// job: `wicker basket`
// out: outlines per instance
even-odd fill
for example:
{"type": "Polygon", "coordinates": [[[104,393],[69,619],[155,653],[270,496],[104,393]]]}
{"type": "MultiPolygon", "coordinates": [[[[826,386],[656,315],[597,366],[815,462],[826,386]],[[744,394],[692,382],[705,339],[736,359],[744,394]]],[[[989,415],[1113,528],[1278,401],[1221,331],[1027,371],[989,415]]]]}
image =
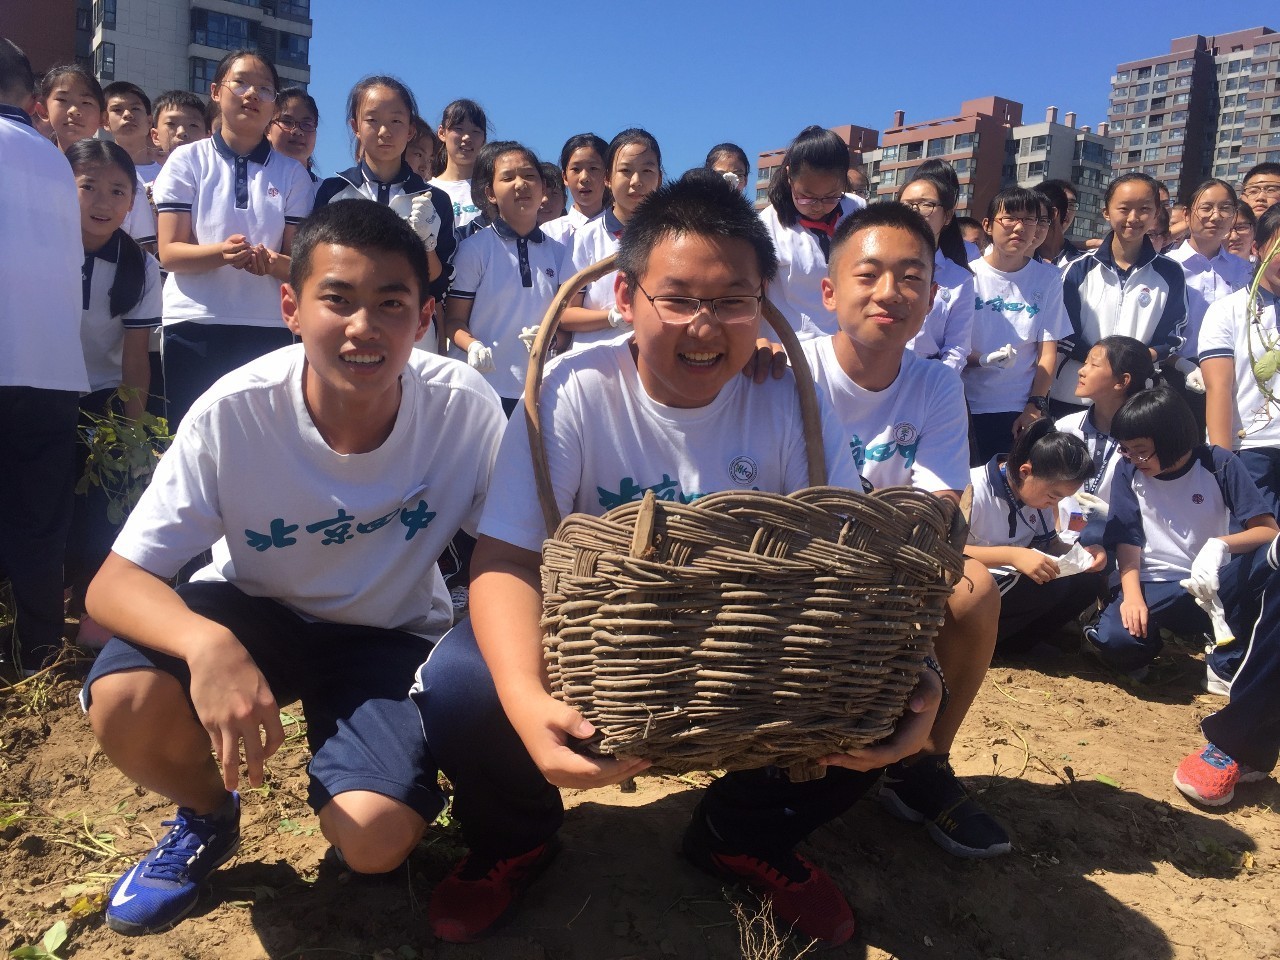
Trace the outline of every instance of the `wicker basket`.
{"type": "Polygon", "coordinates": [[[827,486],[817,402],[810,372],[789,323],[765,300],[765,315],[787,349],[800,393],[812,487],[787,495],[734,491],[708,495],[688,505],[656,500],[652,494],[596,517],[576,513],[561,521],[550,482],[538,408],[545,351],[566,303],[580,288],[614,268],[611,257],[579,273],[562,287],[539,331],[526,380],[525,406],[540,500],[549,535],[543,546],[542,580],[545,657],[552,693],[580,711],[599,731],[588,747],[600,753],[643,757],[665,772],[787,765],[796,779],[818,774],[813,758],[880,740],[892,730],[914,685],[929,643],[943,621],[945,602],[962,572],[966,524],[953,504],[907,487],[866,494],[827,486]]]}

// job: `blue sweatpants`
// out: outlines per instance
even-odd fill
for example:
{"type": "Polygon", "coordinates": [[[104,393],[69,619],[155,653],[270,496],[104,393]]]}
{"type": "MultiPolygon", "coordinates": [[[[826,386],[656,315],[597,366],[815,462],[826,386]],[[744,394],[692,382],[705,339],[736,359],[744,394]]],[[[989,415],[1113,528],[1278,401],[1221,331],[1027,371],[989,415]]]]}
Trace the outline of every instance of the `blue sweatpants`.
{"type": "Polygon", "coordinates": [[[1117,592],[1104,609],[1096,626],[1086,634],[1106,663],[1117,670],[1128,672],[1140,669],[1153,661],[1163,646],[1159,630],[1164,626],[1180,634],[1210,630],[1209,618],[1197,605],[1189,593],[1176,582],[1145,582],[1141,584],[1148,611],[1146,637],[1135,637],[1123,624],[1120,611],[1124,593],[1117,592]]]}

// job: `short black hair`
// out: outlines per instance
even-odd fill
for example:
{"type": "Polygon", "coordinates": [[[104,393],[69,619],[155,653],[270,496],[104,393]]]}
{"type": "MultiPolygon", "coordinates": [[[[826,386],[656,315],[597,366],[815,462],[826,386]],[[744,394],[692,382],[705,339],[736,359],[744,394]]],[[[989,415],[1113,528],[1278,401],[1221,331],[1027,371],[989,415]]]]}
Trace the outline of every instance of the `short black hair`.
{"type": "Polygon", "coordinates": [[[1193,449],[1200,442],[1201,434],[1192,412],[1184,399],[1169,386],[1160,386],[1153,389],[1140,391],[1129,398],[1113,417],[1110,433],[1113,438],[1122,443],[1146,437],[1152,441],[1161,466],[1167,469],[1193,449]]]}
{"type": "Polygon", "coordinates": [[[617,261],[618,271],[631,280],[638,280],[646,269],[653,249],[668,236],[690,235],[746,241],[756,254],[761,279],[767,283],[776,276],[777,258],[773,243],[762,221],[742,193],[729,185],[720,175],[701,167],[686,172],[679,180],[662,185],[639,204],[622,237],[617,261]]]}
{"type": "Polygon", "coordinates": [[[1060,181],[1046,180],[1033,189],[1048,201],[1051,207],[1057,214],[1060,223],[1065,223],[1068,213],[1068,205],[1069,199],[1067,191],[1062,188],[1060,181]]]}
{"type": "Polygon", "coordinates": [[[1241,184],[1247,184],[1249,180],[1256,176],[1267,175],[1280,177],[1280,163],[1267,161],[1260,163],[1251,168],[1245,175],[1241,184]]]}
{"type": "Polygon", "coordinates": [[[142,88],[132,82],[122,80],[109,83],[103,90],[104,98],[108,101],[114,96],[127,96],[131,95],[139,99],[143,105],[149,118],[152,114],[152,102],[142,88]]]}
{"type": "Polygon", "coordinates": [[[298,101],[315,116],[317,123],[319,122],[320,114],[316,100],[303,88],[296,86],[291,86],[278,91],[275,107],[275,112],[277,117],[281,114],[287,105],[292,101],[298,101]]]}
{"type": "Polygon", "coordinates": [[[488,193],[492,189],[497,159],[507,153],[521,153],[527,162],[541,173],[540,161],[533,151],[519,142],[510,140],[495,140],[486,142],[477,153],[473,168],[470,187],[473,204],[482,211],[489,220],[497,219],[497,207],[488,200],[488,193]]]}
{"type": "Polygon", "coordinates": [[[986,218],[990,223],[1001,213],[1018,214],[1026,214],[1033,213],[1039,215],[1045,211],[1045,201],[1032,190],[1018,186],[1012,186],[999,191],[989,203],[986,218]]]}
{"type": "Polygon", "coordinates": [[[22,94],[21,101],[25,104],[35,91],[35,78],[29,60],[21,48],[6,38],[0,37],[0,102],[7,102],[6,97],[22,94]]]}
{"type": "Polygon", "coordinates": [[[1069,195],[1069,198],[1078,198],[1079,194],[1079,189],[1070,181],[1063,179],[1049,179],[1042,182],[1039,186],[1044,187],[1051,185],[1055,186],[1069,195]]]}
{"type": "Polygon", "coordinates": [[[850,158],[848,144],[832,131],[818,125],[810,125],[803,129],[789,145],[771,180],[768,190],[768,200],[779,220],[785,226],[794,226],[800,217],[792,196],[792,178],[807,169],[847,177],[850,158]]]}
{"type": "Polygon", "coordinates": [[[197,95],[189,91],[175,89],[162,92],[153,103],[153,126],[155,120],[162,111],[170,109],[181,109],[190,110],[199,114],[202,120],[206,119],[206,103],[197,95]]]}
{"type": "Polygon", "coordinates": [[[1268,250],[1280,228],[1280,204],[1274,204],[1259,217],[1256,217],[1255,226],[1255,243],[1259,252],[1259,269],[1265,260],[1268,250]]]}
{"type": "Polygon", "coordinates": [[[1019,487],[1022,481],[1020,470],[1023,463],[1031,465],[1031,475],[1049,483],[1081,484],[1091,476],[1094,470],[1092,458],[1084,441],[1073,435],[1057,430],[1052,420],[1046,417],[1034,421],[1019,434],[1007,459],[1007,476],[1019,487]]]}
{"type": "Polygon", "coordinates": [[[68,63],[55,66],[46,72],[40,82],[39,95],[42,100],[46,100],[53,91],[58,81],[67,76],[75,76],[85,84],[96,99],[100,110],[105,112],[106,103],[102,88],[99,82],[92,72],[82,65],[77,63],[68,63]]]}
{"type": "Polygon", "coordinates": [[[722,157],[727,157],[741,164],[745,172],[749,173],[751,166],[746,153],[740,146],[731,142],[723,142],[712,147],[705,158],[704,165],[705,169],[712,169],[715,162],[722,157]]]}
{"type": "Polygon", "coordinates": [[[419,306],[423,305],[431,295],[426,250],[422,241],[408,223],[388,207],[363,199],[339,200],[317,208],[298,228],[291,249],[290,283],[295,291],[300,291],[311,273],[313,252],[318,245],[326,244],[347,247],[367,253],[373,251],[383,254],[403,256],[413,270],[419,286],[419,306]]]}
{"type": "Polygon", "coordinates": [[[856,233],[866,230],[880,228],[897,228],[913,234],[927,251],[926,262],[932,275],[936,245],[932,230],[922,216],[901,202],[895,201],[885,201],[871,204],[846,216],[838,225],[831,240],[829,263],[833,263],[851,237],[856,233]]]}

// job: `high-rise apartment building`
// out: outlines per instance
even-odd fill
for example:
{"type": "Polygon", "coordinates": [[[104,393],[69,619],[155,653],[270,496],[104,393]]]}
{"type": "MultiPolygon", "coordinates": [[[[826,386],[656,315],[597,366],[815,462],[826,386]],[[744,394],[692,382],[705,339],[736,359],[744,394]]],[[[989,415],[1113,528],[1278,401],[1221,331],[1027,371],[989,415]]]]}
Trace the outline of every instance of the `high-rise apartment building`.
{"type": "Polygon", "coordinates": [[[1110,132],[1116,139],[1115,175],[1136,171],[1149,174],[1164,183],[1174,197],[1185,197],[1207,176],[1218,176],[1234,182],[1251,166],[1273,154],[1280,161],[1280,34],[1265,26],[1220,35],[1195,35],[1172,40],[1168,53],[1120,64],[1111,79],[1110,132]]]}
{"type": "Polygon", "coordinates": [[[9,4],[0,25],[5,34],[25,49],[37,71],[74,58],[90,66],[103,84],[125,78],[154,95],[166,89],[187,89],[207,96],[214,67],[227,51],[243,48],[259,50],[276,64],[283,84],[304,87],[310,82],[309,43],[313,31],[308,0],[137,0],[52,0],[39,4],[9,4]]]}
{"type": "Polygon", "coordinates": [[[1114,144],[1104,121],[1096,132],[1087,126],[1077,128],[1075,112],[1066,112],[1062,122],[1058,122],[1058,108],[1050,105],[1043,122],[1019,125],[1010,131],[1012,149],[1003,172],[1002,183],[1033,187],[1047,179],[1059,179],[1071,182],[1076,188],[1078,207],[1072,233],[1080,238],[1102,236],[1107,229],[1102,217],[1103,197],[1111,176],[1114,144]]]}

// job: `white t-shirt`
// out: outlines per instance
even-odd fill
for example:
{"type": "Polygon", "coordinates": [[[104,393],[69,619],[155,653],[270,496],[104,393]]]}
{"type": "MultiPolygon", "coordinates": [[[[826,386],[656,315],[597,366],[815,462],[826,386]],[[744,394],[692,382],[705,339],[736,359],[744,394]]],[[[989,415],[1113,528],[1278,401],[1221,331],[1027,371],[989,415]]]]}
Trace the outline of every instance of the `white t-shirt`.
{"type": "Polygon", "coordinates": [[[483,506],[504,417],[497,398],[478,374],[454,360],[414,351],[403,374],[401,403],[393,431],[378,449],[365,454],[339,455],[324,441],[309,415],[303,395],[304,346],[299,343],[267,354],[223,377],[192,406],[112,550],[160,577],[171,577],[193,556],[213,545],[213,562],[195,574],[195,580],[229,581],[250,595],[272,597],[309,619],[401,630],[427,637],[439,637],[452,623],[452,605],[435,562],[460,527],[472,533],[483,506]]]}
{"type": "MultiPolygon", "coordinates": [[[[812,231],[798,224],[789,227],[782,224],[771,204],[761,211],[760,216],[774,243],[778,258],[778,274],[768,287],[769,298],[794,327],[801,340],[834,334],[838,327],[835,314],[823,307],[820,282],[828,273],[827,258],[818,239],[812,231]]],[[[861,198],[845,195],[840,202],[837,223],[850,213],[867,206],[861,198]]]]}
{"type": "MultiPolygon", "coordinates": [[[[1259,287],[1259,315],[1257,324],[1251,324],[1247,316],[1249,289],[1243,289],[1209,305],[1200,334],[1200,362],[1213,358],[1231,358],[1234,363],[1235,393],[1232,421],[1232,445],[1235,450],[1280,446],[1280,406],[1266,399],[1258,387],[1252,365],[1254,357],[1261,358],[1266,351],[1265,343],[1279,343],[1280,339],[1277,323],[1276,297],[1259,287]],[[1243,439],[1238,434],[1243,428],[1247,433],[1243,439]]],[[[1280,372],[1268,381],[1271,391],[1280,391],[1280,372]]]]}
{"type": "Polygon", "coordinates": [[[571,206],[566,214],[541,225],[542,231],[549,237],[563,243],[567,248],[571,247],[573,235],[585,224],[603,215],[603,209],[590,219],[575,206],[571,206]]]}
{"type": "Polygon", "coordinates": [[[470,179],[460,180],[448,180],[434,178],[429,181],[429,185],[440,189],[446,193],[452,202],[454,217],[454,233],[460,240],[468,235],[464,228],[481,213],[480,208],[473,203],[470,179]]]}
{"type": "MultiPolygon", "coordinates": [[[[583,224],[574,234],[570,251],[571,271],[565,270],[570,276],[618,251],[623,224],[615,217],[611,208],[607,208],[602,214],[583,224]]],[[[615,306],[614,285],[617,272],[613,271],[585,287],[583,307],[594,310],[606,310],[615,306]]],[[[629,327],[617,328],[607,327],[600,330],[585,332],[574,331],[572,348],[576,350],[596,343],[621,341],[630,338],[629,327]]]]}
{"type": "Polygon", "coordinates": [[[153,183],[162,168],[162,164],[154,161],[146,164],[139,164],[135,165],[136,172],[139,179],[145,184],[153,183]]]}
{"type": "Polygon", "coordinates": [[[824,403],[824,416],[839,421],[845,449],[849,450],[859,473],[876,488],[911,486],[927,491],[963,490],[969,479],[968,421],[961,378],[943,365],[923,360],[910,351],[904,352],[898,375],[890,386],[874,393],[858,385],[843,371],[836,356],[832,337],[804,341],[803,350],[812,370],[819,398],[824,403]]]}
{"type": "MultiPolygon", "coordinates": [[[[295,160],[273,150],[265,139],[246,156],[238,157],[215,132],[213,137],[175,147],[152,188],[158,212],[189,213],[196,244],[220,244],[233,235],[243,235],[251,242],[279,251],[286,226],[296,225],[310,213],[314,195],[313,184],[305,168],[295,160]]],[[[193,322],[274,328],[280,326],[280,281],[225,266],[198,273],[169,273],[164,285],[164,323],[193,322]]]]}
{"type": "Polygon", "coordinates": [[[1090,407],[1057,420],[1055,424],[1057,430],[1077,437],[1084,441],[1090,453],[1094,467],[1092,474],[1080,489],[1110,504],[1111,490],[1117,466],[1122,459],[1119,450],[1119,442],[1098,430],[1093,421],[1094,410],[1090,407]]]}
{"type": "Polygon", "coordinates": [[[1189,462],[1172,477],[1152,477],[1139,473],[1128,460],[1117,468],[1106,534],[1107,542],[1132,545],[1142,548],[1140,579],[1144,582],[1175,582],[1188,577],[1194,559],[1210,538],[1228,535],[1233,518],[1238,524],[1270,512],[1248,471],[1235,455],[1217,446],[1201,445],[1193,449],[1189,462]]]}
{"type": "Polygon", "coordinates": [[[56,147],[34,130],[26,113],[13,106],[0,104],[0,195],[4,198],[0,216],[0,340],[0,385],[83,392],[89,388],[80,340],[81,288],[78,282],[83,255],[81,218],[76,181],[68,163],[56,147]]]}
{"type": "MultiPolygon", "coordinates": [[[[522,328],[539,325],[561,282],[562,267],[567,256],[566,248],[537,229],[527,238],[519,238],[504,221],[498,220],[462,241],[454,257],[454,273],[449,299],[473,301],[468,326],[470,333],[493,351],[494,371],[483,375],[502,398],[518,399],[522,394],[531,352],[519,338],[522,328]]],[[[451,344],[448,355],[466,361],[466,352],[451,344]]]]}
{"type": "Polygon", "coordinates": [[[140,244],[157,243],[157,236],[155,217],[150,201],[147,196],[146,182],[138,172],[135,188],[134,201],[122,224],[122,229],[140,244]]]}
{"type": "Polygon", "coordinates": [[[920,331],[907,346],[925,359],[937,359],[959,374],[965,369],[971,346],[975,296],[973,275],[937,251],[935,255],[934,281],[938,287],[933,304],[920,331]]]}
{"type": "Polygon", "coordinates": [[[1252,278],[1252,268],[1246,260],[1229,252],[1223,247],[1210,259],[1195,250],[1189,241],[1185,241],[1165,255],[1182,266],[1186,282],[1187,308],[1187,321],[1183,333],[1185,341],[1180,353],[1193,359],[1199,355],[1199,337],[1206,312],[1210,305],[1249,285],[1252,278]]]}
{"type": "Polygon", "coordinates": [[[159,263],[151,254],[143,252],[145,264],[142,297],[134,307],[121,316],[111,316],[109,304],[110,289],[116,277],[122,229],[98,252],[85,255],[82,268],[83,299],[82,304],[81,341],[89,378],[89,391],[119,386],[122,381],[123,336],[127,329],[146,329],[160,326],[162,301],[159,263]]]}
{"type": "MultiPolygon", "coordinates": [[[[562,516],[574,512],[600,516],[611,508],[640,499],[651,488],[658,499],[685,502],[722,490],[756,490],[787,493],[810,485],[796,387],[790,375],[758,385],[736,374],[710,405],[692,409],[673,408],[653,401],[643,389],[628,341],[565,354],[547,369],[541,396],[542,425],[554,494],[562,516]]],[[[535,485],[527,427],[522,417],[514,417],[504,435],[492,483],[498,494],[488,500],[479,532],[528,550],[538,551],[547,535],[535,485]]],[[[849,457],[831,455],[839,447],[834,435],[827,448],[828,484],[862,489],[849,457]]]]}
{"type": "Polygon", "coordinates": [[[1071,328],[1063,303],[1061,274],[1052,265],[1031,259],[1021,270],[1010,273],[997,270],[982,257],[970,264],[974,274],[975,292],[971,350],[980,358],[1009,344],[1014,347],[1015,361],[1011,367],[966,367],[962,374],[971,411],[975,414],[1021,411],[1025,405],[1034,379],[1039,343],[1063,339],[1070,334],[1071,328]]]}

